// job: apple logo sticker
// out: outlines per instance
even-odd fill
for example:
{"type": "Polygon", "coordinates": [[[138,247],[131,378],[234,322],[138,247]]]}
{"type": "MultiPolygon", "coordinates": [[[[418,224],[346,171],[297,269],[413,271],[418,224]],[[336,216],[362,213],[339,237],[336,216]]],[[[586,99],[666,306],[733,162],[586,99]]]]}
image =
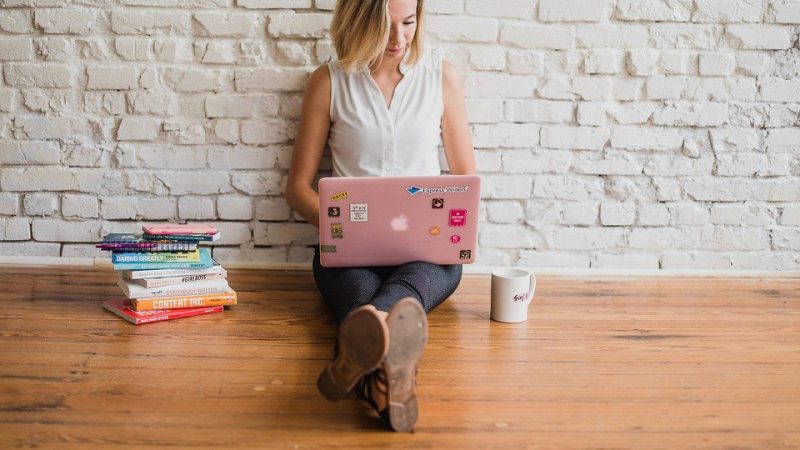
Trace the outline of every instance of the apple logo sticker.
{"type": "Polygon", "coordinates": [[[406,231],[408,228],[408,220],[405,214],[401,214],[401,215],[392,219],[390,223],[391,227],[394,231],[406,231]]]}

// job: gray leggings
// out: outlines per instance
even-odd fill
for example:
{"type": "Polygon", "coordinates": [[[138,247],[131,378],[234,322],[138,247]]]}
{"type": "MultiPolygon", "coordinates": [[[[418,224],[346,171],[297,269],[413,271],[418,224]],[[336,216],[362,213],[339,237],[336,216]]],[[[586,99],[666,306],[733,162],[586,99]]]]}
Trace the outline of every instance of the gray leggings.
{"type": "Polygon", "coordinates": [[[314,257],[313,270],[315,281],[324,299],[330,306],[340,324],[350,311],[366,304],[371,304],[381,311],[388,311],[398,300],[409,296],[419,300],[426,312],[430,312],[450,296],[458,287],[462,274],[462,265],[440,265],[424,262],[412,262],[397,266],[363,267],[341,267],[333,268],[321,267],[319,259],[319,247],[317,246],[314,257]]]}

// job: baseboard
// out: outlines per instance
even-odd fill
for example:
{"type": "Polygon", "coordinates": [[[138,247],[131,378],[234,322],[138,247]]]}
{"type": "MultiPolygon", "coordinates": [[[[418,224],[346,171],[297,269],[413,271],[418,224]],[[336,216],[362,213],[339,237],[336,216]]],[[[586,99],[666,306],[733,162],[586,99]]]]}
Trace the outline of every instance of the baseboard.
{"type": "MultiPolygon", "coordinates": [[[[756,278],[800,278],[800,271],[756,270],[706,270],[638,269],[593,269],[520,267],[534,272],[539,276],[595,278],[689,277],[756,278]]],[[[5,256],[0,254],[0,265],[41,266],[95,266],[112,268],[109,258],[71,257],[5,256]]],[[[241,262],[225,262],[224,267],[231,269],[252,269],[269,270],[308,271],[312,269],[310,263],[270,262],[261,262],[243,261],[241,262]]],[[[497,266],[465,265],[463,273],[473,275],[489,275],[497,266]]]]}

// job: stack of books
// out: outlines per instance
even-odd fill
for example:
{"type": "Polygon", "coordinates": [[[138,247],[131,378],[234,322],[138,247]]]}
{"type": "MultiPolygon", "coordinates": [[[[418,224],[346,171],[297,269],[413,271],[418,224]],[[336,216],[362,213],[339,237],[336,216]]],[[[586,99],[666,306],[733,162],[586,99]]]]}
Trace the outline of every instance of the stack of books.
{"type": "Polygon", "coordinates": [[[226,280],[227,273],[211,256],[210,249],[199,244],[217,240],[220,234],[216,228],[206,225],[173,225],[143,226],[143,234],[109,233],[97,247],[110,252],[114,269],[118,274],[118,284],[126,298],[106,300],[103,304],[104,308],[137,325],[147,323],[193,316],[223,311],[224,306],[234,305],[238,302],[236,292],[231,289],[226,280]]]}

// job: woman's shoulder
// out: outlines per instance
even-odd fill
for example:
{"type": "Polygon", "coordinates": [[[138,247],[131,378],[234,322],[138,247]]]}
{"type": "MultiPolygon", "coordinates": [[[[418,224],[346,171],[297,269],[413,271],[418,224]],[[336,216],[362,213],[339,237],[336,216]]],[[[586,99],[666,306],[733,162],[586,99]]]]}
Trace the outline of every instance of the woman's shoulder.
{"type": "Polygon", "coordinates": [[[423,52],[422,55],[416,63],[416,66],[426,69],[434,70],[438,71],[441,70],[444,64],[446,55],[443,49],[439,47],[426,47],[423,52]]]}

